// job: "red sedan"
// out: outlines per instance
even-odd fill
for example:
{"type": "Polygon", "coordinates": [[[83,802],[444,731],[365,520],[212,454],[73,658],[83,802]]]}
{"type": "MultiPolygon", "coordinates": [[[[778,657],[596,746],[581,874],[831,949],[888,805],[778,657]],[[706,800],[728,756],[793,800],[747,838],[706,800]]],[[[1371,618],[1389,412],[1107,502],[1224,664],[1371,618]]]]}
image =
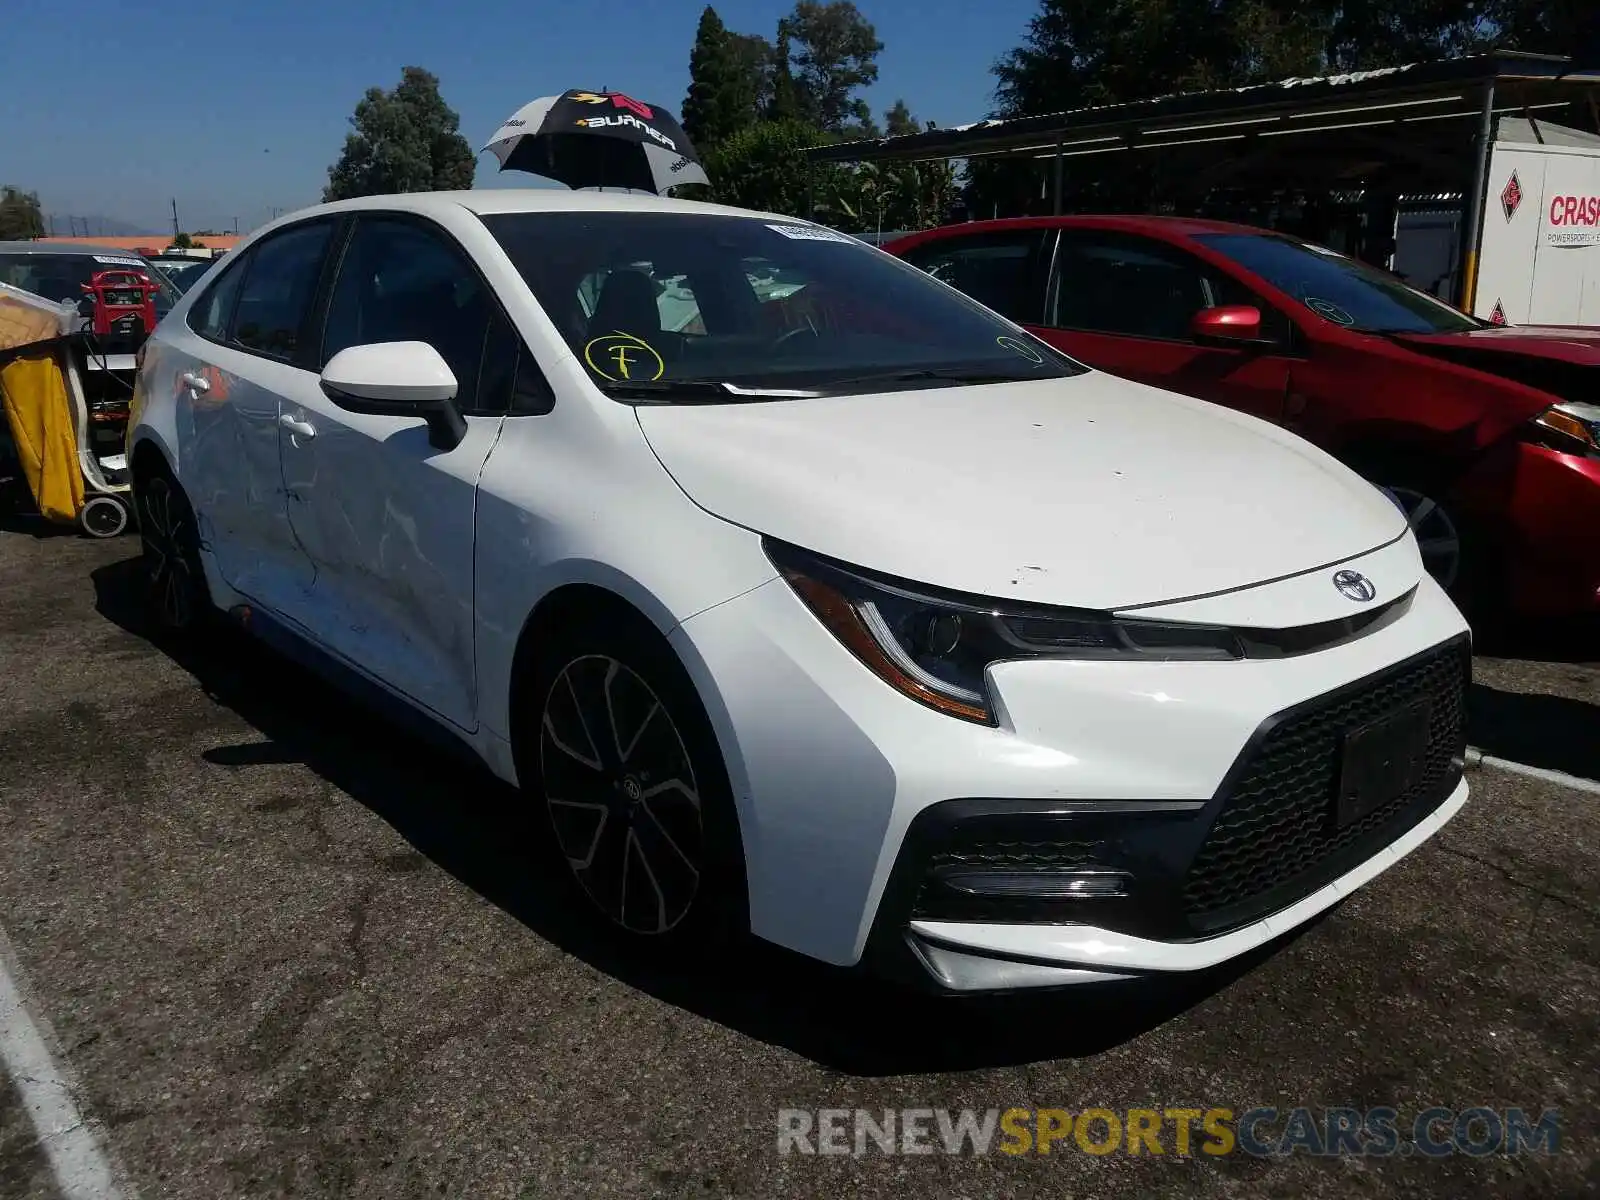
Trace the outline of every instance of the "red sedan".
{"type": "Polygon", "coordinates": [[[1221,222],[1159,217],[1055,217],[976,222],[916,233],[884,248],[955,286],[1088,365],[1125,377],[1219,403],[1286,426],[1328,450],[1392,494],[1408,513],[1430,570],[1464,606],[1484,611],[1505,606],[1523,615],[1576,615],[1600,609],[1600,329],[1494,326],[1470,317],[1380,270],[1284,234],[1221,222]]]}

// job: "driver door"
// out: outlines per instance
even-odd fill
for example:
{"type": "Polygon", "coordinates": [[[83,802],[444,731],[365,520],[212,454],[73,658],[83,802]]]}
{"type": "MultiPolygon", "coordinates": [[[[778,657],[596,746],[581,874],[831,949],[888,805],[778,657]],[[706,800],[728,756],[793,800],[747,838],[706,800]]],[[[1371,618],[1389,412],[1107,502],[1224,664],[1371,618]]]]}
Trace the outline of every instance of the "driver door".
{"type": "Polygon", "coordinates": [[[380,212],[358,216],[331,289],[318,369],[348,345],[424,340],[440,353],[456,378],[467,435],[448,451],[431,444],[427,425],[418,418],[357,414],[340,408],[315,388],[300,393],[286,409],[280,436],[283,469],[293,529],[316,573],[299,620],[328,649],[464,730],[476,728],[473,590],[477,483],[509,406],[520,342],[490,289],[463,250],[445,231],[418,217],[380,212]]]}

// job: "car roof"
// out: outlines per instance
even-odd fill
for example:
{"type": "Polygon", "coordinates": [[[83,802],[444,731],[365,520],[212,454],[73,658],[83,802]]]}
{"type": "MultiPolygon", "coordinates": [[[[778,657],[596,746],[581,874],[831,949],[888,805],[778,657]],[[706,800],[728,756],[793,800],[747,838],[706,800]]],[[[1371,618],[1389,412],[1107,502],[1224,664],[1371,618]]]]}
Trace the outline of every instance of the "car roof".
{"type": "Polygon", "coordinates": [[[70,243],[28,240],[0,241],[0,254],[47,254],[55,256],[112,256],[120,258],[144,258],[137,252],[121,248],[80,243],[70,243]]]}
{"type": "Polygon", "coordinates": [[[451,210],[465,209],[480,216],[514,213],[558,212],[651,212],[751,216],[794,222],[800,218],[642,193],[577,191],[553,188],[496,188],[479,190],[426,192],[368,196],[311,207],[287,214],[272,224],[277,225],[323,213],[379,209],[439,216],[451,210]]]}

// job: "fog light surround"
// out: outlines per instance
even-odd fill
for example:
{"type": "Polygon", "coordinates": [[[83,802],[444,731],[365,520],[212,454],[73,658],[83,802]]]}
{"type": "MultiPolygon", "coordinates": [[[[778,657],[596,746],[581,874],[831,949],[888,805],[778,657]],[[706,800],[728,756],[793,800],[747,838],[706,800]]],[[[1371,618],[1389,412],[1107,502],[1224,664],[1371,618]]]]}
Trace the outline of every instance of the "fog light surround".
{"type": "Polygon", "coordinates": [[[1127,897],[1132,879],[1130,872],[1108,869],[1084,868],[1069,871],[1053,870],[982,870],[958,869],[941,872],[937,879],[943,886],[968,895],[999,898],[1070,899],[1101,900],[1127,897]]]}

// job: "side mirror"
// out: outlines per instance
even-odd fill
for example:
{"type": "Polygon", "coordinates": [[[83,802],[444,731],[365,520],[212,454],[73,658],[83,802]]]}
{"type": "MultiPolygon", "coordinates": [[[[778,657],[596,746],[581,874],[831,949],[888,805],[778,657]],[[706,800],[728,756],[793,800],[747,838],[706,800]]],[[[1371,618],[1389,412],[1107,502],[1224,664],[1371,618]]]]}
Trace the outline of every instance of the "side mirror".
{"type": "Polygon", "coordinates": [[[419,418],[427,422],[431,445],[443,450],[453,449],[466,437],[466,423],[454,401],[459,386],[448,364],[430,344],[417,341],[360,344],[338,352],[323,369],[320,380],[322,391],[334,404],[347,411],[371,415],[419,418]]]}
{"type": "Polygon", "coordinates": [[[1190,333],[1195,342],[1204,345],[1245,347],[1250,346],[1263,346],[1273,344],[1270,339],[1263,339],[1261,335],[1262,314],[1257,307],[1244,305],[1223,305],[1200,310],[1191,318],[1190,333]]]}

